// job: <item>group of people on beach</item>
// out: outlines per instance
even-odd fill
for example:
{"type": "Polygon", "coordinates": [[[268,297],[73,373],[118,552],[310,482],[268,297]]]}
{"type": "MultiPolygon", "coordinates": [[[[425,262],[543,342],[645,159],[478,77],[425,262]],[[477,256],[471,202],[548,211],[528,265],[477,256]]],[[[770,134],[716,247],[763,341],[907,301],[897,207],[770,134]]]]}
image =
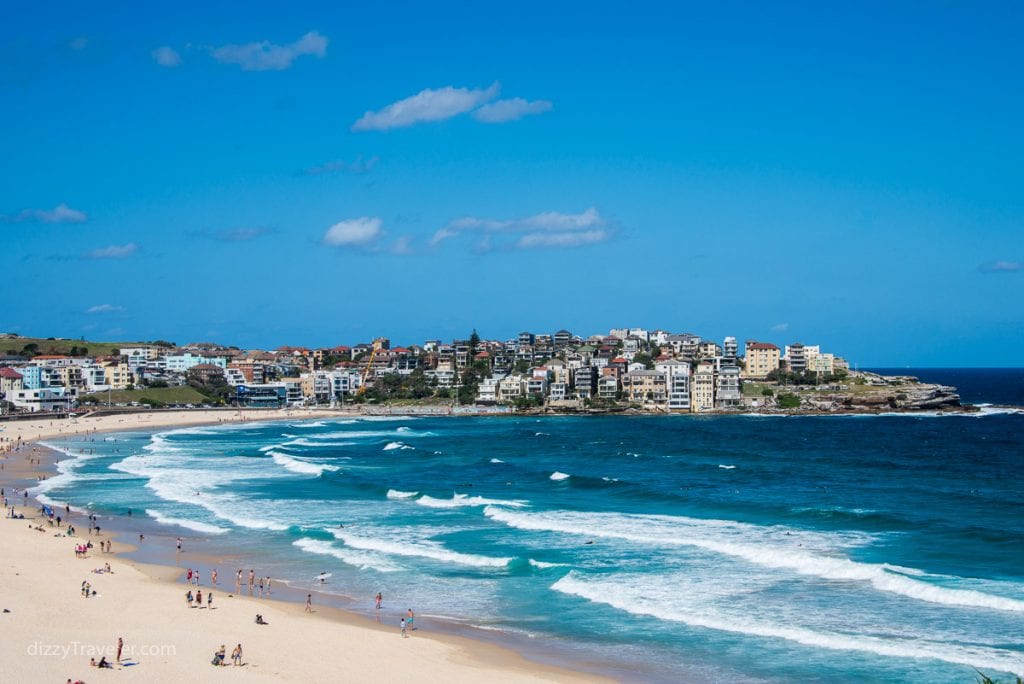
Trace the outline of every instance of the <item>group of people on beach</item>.
{"type": "MultiPolygon", "coordinates": [[[[257,589],[258,589],[260,599],[264,597],[264,593],[269,596],[271,589],[271,577],[269,576],[256,578],[254,569],[250,569],[248,576],[248,591],[250,596],[254,596],[257,589]]],[[[240,595],[242,591],[243,573],[243,569],[238,569],[236,575],[236,586],[235,593],[240,595]]]]}
{"type": "MultiPolygon", "coordinates": [[[[225,658],[226,654],[226,648],[223,643],[215,653],[212,662],[213,666],[226,666],[225,658]]],[[[234,666],[245,665],[242,661],[242,654],[243,652],[242,645],[239,643],[232,652],[231,657],[234,666]]]]}
{"type": "MultiPolygon", "coordinates": [[[[196,591],[194,596],[190,589],[186,594],[186,600],[189,608],[203,608],[203,594],[201,589],[196,591]]],[[[208,591],[206,597],[206,608],[212,611],[213,607],[212,605],[214,596],[212,591],[208,591]]]]}

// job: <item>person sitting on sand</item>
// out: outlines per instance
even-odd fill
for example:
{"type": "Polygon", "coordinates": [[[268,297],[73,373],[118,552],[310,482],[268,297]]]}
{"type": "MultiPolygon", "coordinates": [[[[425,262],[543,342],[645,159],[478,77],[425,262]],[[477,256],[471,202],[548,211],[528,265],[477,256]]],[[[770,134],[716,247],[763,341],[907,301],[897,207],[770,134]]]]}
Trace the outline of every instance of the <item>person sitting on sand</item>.
{"type": "Polygon", "coordinates": [[[113,665],[105,659],[104,655],[96,665],[99,668],[108,668],[113,669],[113,665]]]}
{"type": "Polygon", "coordinates": [[[257,614],[255,619],[255,623],[259,625],[268,625],[269,623],[265,621],[262,615],[261,614],[257,614]]]}
{"type": "Polygon", "coordinates": [[[226,649],[225,645],[221,645],[220,649],[215,652],[213,659],[211,663],[216,666],[225,666],[226,649]]]}

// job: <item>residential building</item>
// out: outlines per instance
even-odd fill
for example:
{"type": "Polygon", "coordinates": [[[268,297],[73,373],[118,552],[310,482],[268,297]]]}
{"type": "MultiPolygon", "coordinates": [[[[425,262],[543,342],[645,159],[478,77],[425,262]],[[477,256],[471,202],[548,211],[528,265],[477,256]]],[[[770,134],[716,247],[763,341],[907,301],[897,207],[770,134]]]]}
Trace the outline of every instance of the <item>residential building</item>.
{"type": "Polygon", "coordinates": [[[480,384],[478,388],[478,393],[476,399],[476,403],[481,404],[495,404],[498,400],[498,392],[499,380],[492,378],[485,378],[480,384]]]}
{"type": "Polygon", "coordinates": [[[227,359],[223,356],[204,352],[198,353],[187,351],[182,352],[184,353],[165,356],[166,368],[168,371],[179,372],[186,372],[196,365],[203,364],[211,364],[226,368],[227,364],[227,359]]]}
{"type": "Polygon", "coordinates": [[[779,369],[780,351],[776,345],[769,343],[764,343],[750,340],[745,343],[745,376],[753,379],[765,379],[769,373],[779,369]]]}
{"type": "Polygon", "coordinates": [[[692,409],[693,413],[702,413],[715,409],[715,383],[714,362],[707,361],[698,364],[692,378],[692,392],[691,397],[692,409]]]}
{"type": "Polygon", "coordinates": [[[722,355],[724,361],[731,365],[735,365],[738,357],[738,345],[736,337],[727,336],[724,339],[722,355]]]}
{"type": "Polygon", "coordinates": [[[127,362],[122,359],[121,360],[108,362],[103,365],[106,385],[115,390],[125,389],[134,384],[134,376],[133,369],[129,366],[127,362]]]}
{"type": "Polygon", "coordinates": [[[597,382],[597,394],[600,399],[608,401],[613,401],[617,400],[619,391],[619,383],[618,378],[614,375],[602,375],[597,382]]]}
{"type": "Polygon", "coordinates": [[[715,406],[719,408],[729,408],[741,406],[742,401],[742,393],[739,367],[734,365],[727,365],[723,364],[719,368],[715,378],[715,406]]]}
{"type": "Polygon", "coordinates": [[[251,407],[282,407],[286,404],[287,389],[284,383],[277,382],[275,383],[251,384],[240,385],[236,387],[235,402],[238,406],[251,407]]]}
{"type": "Polygon", "coordinates": [[[666,374],[668,381],[668,410],[673,411],[689,412],[691,408],[690,385],[690,363],[672,360],[655,363],[655,370],[666,374]]]}
{"type": "Polygon", "coordinates": [[[18,372],[12,368],[6,367],[0,367],[0,398],[3,398],[9,391],[23,389],[23,376],[18,372]]]}
{"type": "Polygon", "coordinates": [[[31,412],[42,412],[67,411],[74,406],[77,396],[77,388],[53,387],[31,389],[25,388],[11,390],[6,395],[7,401],[11,403],[16,410],[31,412]]]}
{"type": "Polygon", "coordinates": [[[646,405],[667,405],[668,397],[668,377],[667,373],[651,370],[637,370],[625,374],[622,378],[623,391],[629,401],[646,405]]]}
{"type": "Polygon", "coordinates": [[[794,373],[802,373],[807,370],[807,359],[805,355],[805,349],[803,344],[799,343],[790,344],[785,346],[785,356],[786,362],[789,372],[794,373]]]}

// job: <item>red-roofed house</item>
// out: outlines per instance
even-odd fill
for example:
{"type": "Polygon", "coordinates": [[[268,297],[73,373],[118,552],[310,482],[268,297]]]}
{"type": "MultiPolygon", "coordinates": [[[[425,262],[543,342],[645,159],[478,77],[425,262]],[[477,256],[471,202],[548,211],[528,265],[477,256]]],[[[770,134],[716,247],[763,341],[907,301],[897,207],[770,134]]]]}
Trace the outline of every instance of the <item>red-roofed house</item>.
{"type": "Polygon", "coordinates": [[[23,388],[23,376],[12,368],[6,367],[0,367],[0,397],[13,390],[19,390],[23,388]]]}
{"type": "Polygon", "coordinates": [[[746,343],[745,372],[746,377],[754,379],[765,379],[770,372],[778,370],[780,359],[780,349],[773,344],[748,340],[746,343]]]}

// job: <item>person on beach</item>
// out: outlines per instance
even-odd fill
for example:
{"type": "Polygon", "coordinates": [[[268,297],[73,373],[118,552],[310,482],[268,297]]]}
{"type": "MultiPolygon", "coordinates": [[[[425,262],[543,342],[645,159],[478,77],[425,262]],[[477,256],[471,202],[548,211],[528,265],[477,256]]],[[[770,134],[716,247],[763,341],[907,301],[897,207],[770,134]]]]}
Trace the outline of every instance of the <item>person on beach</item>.
{"type": "Polygon", "coordinates": [[[212,592],[208,592],[207,597],[207,609],[212,610],[213,594],[212,592]]]}
{"type": "Polygon", "coordinates": [[[261,577],[258,584],[259,590],[259,597],[263,599],[264,593],[264,579],[265,578],[261,577]]]}
{"type": "Polygon", "coordinates": [[[414,613],[410,607],[407,612],[407,625],[410,630],[415,630],[414,623],[414,613]]]}
{"type": "Polygon", "coordinates": [[[375,610],[382,610],[382,593],[378,592],[375,597],[375,610]]]}
{"type": "Polygon", "coordinates": [[[310,613],[312,612],[312,608],[311,605],[312,598],[311,594],[307,594],[306,602],[305,607],[305,612],[310,613]]]}
{"type": "Polygon", "coordinates": [[[406,639],[407,636],[407,623],[405,618],[402,618],[400,624],[401,636],[406,639]]]}
{"type": "Polygon", "coordinates": [[[255,619],[255,623],[258,625],[268,625],[269,623],[265,621],[262,615],[261,614],[257,614],[255,619]]]}
{"type": "Polygon", "coordinates": [[[225,666],[226,649],[225,645],[221,645],[220,649],[215,652],[212,662],[213,665],[218,666],[225,666]]]}
{"type": "Polygon", "coordinates": [[[271,583],[271,577],[268,576],[266,579],[266,590],[267,596],[269,596],[271,592],[270,593],[271,583]]]}
{"type": "Polygon", "coordinates": [[[217,586],[217,577],[218,577],[216,568],[215,570],[214,568],[211,573],[211,582],[213,586],[217,586]]]}
{"type": "Polygon", "coordinates": [[[198,586],[201,584],[200,578],[200,574],[198,570],[196,570],[193,576],[195,585],[198,586]]]}
{"type": "Polygon", "coordinates": [[[248,581],[248,586],[250,595],[252,595],[255,582],[254,571],[253,569],[250,569],[248,581]]]}
{"type": "Polygon", "coordinates": [[[201,590],[197,590],[196,595],[196,601],[198,609],[203,607],[202,595],[202,591],[201,590]]]}
{"type": "Polygon", "coordinates": [[[122,660],[123,640],[120,636],[117,641],[116,654],[116,660],[119,664],[122,660]]]}
{"type": "Polygon", "coordinates": [[[191,590],[189,590],[186,594],[186,598],[188,607],[191,608],[193,607],[194,598],[191,590]]]}
{"type": "Polygon", "coordinates": [[[191,568],[187,568],[186,573],[186,578],[187,584],[191,585],[192,583],[193,570],[191,568]]]}
{"type": "Polygon", "coordinates": [[[181,552],[182,548],[182,540],[179,536],[176,541],[177,551],[179,553],[181,552]]]}
{"type": "Polygon", "coordinates": [[[233,651],[231,656],[233,661],[233,666],[238,666],[242,664],[242,647],[240,642],[233,651]]]}

